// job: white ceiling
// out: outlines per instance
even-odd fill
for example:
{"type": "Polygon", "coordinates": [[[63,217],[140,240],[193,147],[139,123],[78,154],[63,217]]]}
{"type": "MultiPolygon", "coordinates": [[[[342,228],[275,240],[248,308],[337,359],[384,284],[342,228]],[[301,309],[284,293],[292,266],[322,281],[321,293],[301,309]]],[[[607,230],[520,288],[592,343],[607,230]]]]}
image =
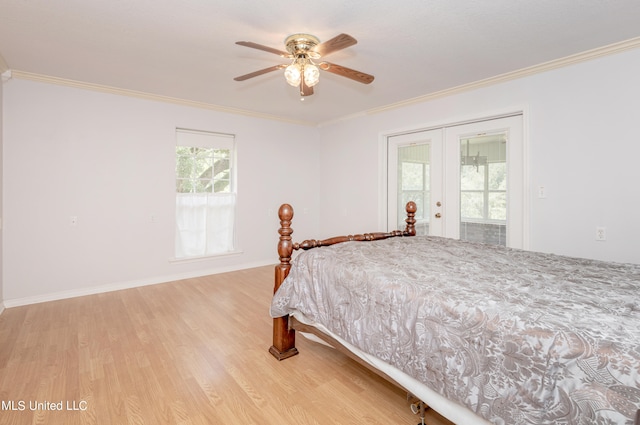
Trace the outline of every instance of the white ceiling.
{"type": "Polygon", "coordinates": [[[640,36],[640,0],[319,0],[314,2],[307,0],[0,0],[0,64],[18,73],[30,73],[153,94],[314,124],[327,122],[532,66],[640,36]],[[341,33],[351,34],[359,44],[327,56],[329,61],[374,75],[376,80],[368,86],[323,71],[314,95],[301,102],[297,89],[287,85],[280,70],[243,82],[235,82],[234,77],[284,62],[282,58],[270,53],[236,45],[235,41],[251,41],[283,50],[285,36],[305,31],[325,41],[341,33]]]}

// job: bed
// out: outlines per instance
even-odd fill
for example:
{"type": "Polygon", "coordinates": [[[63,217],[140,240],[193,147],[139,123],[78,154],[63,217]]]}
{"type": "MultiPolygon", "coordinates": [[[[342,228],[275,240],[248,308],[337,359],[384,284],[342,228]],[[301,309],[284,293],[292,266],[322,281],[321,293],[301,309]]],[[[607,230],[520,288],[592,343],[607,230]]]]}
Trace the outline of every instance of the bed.
{"type": "Polygon", "coordinates": [[[403,388],[456,424],[640,424],[640,266],[574,258],[427,236],[415,236],[415,204],[407,204],[407,227],[400,231],[366,234],[292,243],[293,208],[285,203],[280,210],[279,264],[276,268],[271,314],[274,319],[274,339],[270,352],[280,361],[296,354],[295,330],[313,334],[403,388]],[[293,250],[308,250],[291,260],[293,250]]]}

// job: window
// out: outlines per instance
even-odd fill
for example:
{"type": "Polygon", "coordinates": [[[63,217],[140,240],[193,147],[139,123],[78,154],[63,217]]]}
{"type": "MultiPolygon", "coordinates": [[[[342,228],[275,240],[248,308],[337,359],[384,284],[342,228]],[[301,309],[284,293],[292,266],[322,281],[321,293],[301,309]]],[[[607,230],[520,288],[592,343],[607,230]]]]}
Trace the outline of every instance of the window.
{"type": "Polygon", "coordinates": [[[236,197],[234,179],[234,139],[231,135],[180,129],[176,129],[176,239],[175,254],[176,258],[184,258],[214,255],[234,251],[234,225],[236,197]]]}
{"type": "Polygon", "coordinates": [[[230,161],[231,149],[221,149],[185,146],[177,146],[176,151],[177,168],[176,177],[176,187],[177,193],[229,193],[231,188],[230,179],[230,161]]]}

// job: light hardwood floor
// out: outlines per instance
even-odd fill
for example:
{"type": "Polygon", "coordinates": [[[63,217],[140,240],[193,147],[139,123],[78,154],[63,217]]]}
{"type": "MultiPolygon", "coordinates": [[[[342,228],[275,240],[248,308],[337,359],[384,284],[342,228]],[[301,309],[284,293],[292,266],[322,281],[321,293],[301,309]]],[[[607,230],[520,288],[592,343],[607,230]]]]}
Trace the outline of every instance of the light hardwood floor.
{"type": "MultiPolygon", "coordinates": [[[[420,419],[411,413],[404,393],[334,350],[298,337],[299,355],[279,363],[267,351],[271,343],[271,321],[268,310],[273,284],[273,267],[262,267],[253,269],[64,300],[7,309],[0,316],[0,424],[45,424],[49,425],[98,424],[246,424],[274,425],[416,424],[420,419]]],[[[427,423],[437,425],[447,423],[433,412],[428,412],[427,423]]]]}

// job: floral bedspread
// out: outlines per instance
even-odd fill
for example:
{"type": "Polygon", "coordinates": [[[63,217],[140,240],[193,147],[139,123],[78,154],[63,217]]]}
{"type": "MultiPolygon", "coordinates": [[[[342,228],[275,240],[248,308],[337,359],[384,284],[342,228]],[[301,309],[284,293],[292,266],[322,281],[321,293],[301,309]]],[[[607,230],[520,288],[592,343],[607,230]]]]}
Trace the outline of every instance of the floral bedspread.
{"type": "Polygon", "coordinates": [[[640,407],[640,265],[613,263],[573,258],[439,238],[418,236],[371,242],[350,242],[311,250],[296,257],[289,275],[273,298],[271,316],[279,317],[297,310],[362,350],[398,368],[445,396],[466,406],[478,415],[495,424],[633,424],[640,407]]]}

